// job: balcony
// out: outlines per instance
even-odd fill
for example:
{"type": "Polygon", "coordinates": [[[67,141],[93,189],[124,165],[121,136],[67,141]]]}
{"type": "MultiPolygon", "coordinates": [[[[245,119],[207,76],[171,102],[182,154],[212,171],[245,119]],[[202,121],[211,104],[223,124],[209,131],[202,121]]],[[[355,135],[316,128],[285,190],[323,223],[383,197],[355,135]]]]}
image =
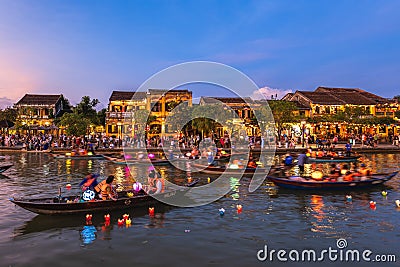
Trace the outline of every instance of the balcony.
{"type": "Polygon", "coordinates": [[[106,118],[109,119],[133,119],[133,112],[106,112],[106,118]]]}

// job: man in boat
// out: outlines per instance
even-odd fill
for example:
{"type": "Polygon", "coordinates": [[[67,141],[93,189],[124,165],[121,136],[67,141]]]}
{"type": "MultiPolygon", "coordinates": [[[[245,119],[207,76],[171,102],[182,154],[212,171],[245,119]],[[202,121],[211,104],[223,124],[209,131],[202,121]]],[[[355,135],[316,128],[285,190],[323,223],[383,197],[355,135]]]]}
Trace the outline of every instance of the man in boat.
{"type": "Polygon", "coordinates": [[[86,191],[88,189],[94,191],[95,191],[95,188],[98,184],[97,177],[100,175],[91,173],[92,174],[89,174],[83,179],[79,185],[81,187],[82,191],[86,191]]]}
{"type": "Polygon", "coordinates": [[[98,184],[95,188],[95,190],[99,195],[102,200],[107,200],[111,199],[115,201],[116,200],[117,200],[115,191],[114,190],[112,186],[112,183],[114,179],[114,177],[113,175],[109,175],[106,180],[104,180],[98,184]]]}
{"type": "Polygon", "coordinates": [[[307,162],[308,157],[307,156],[304,150],[303,151],[302,150],[298,156],[297,160],[297,164],[301,173],[305,172],[304,171],[304,166],[307,162]]]}

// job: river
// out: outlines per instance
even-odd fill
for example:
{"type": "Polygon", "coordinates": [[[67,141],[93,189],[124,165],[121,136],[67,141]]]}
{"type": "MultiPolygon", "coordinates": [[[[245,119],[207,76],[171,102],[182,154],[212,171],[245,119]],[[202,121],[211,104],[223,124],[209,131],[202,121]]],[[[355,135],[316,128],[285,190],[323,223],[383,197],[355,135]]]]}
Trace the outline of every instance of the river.
{"type": "MultiPolygon", "coordinates": [[[[6,158],[0,164],[14,163],[13,167],[0,176],[1,189],[0,196],[0,266],[7,266],[201,266],[261,266],[286,264],[278,259],[259,261],[256,254],[267,245],[269,250],[299,250],[312,249],[319,252],[330,247],[338,249],[337,239],[347,243],[346,249],[371,250],[373,255],[396,255],[397,263],[385,263],[381,266],[399,266],[400,222],[400,209],[396,208],[395,200],[400,198],[399,174],[383,187],[353,192],[308,192],[283,190],[266,181],[253,193],[248,192],[249,178],[232,178],[233,192],[210,204],[194,208],[156,207],[155,217],[148,216],[145,210],[129,210],[133,224],[129,227],[117,227],[117,214],[112,214],[111,225],[105,227],[103,218],[93,218],[93,225],[86,225],[84,215],[62,217],[37,215],[16,206],[8,200],[14,196],[39,197],[56,196],[61,186],[64,194],[70,193],[65,187],[69,182],[72,186],[70,194],[78,192],[77,185],[88,172],[99,173],[103,178],[110,174],[114,174],[118,183],[128,184],[132,182],[123,165],[117,165],[104,160],[57,160],[45,153],[2,153],[6,158]],[[376,201],[377,209],[371,209],[368,205],[371,200],[376,201]],[[242,204],[243,212],[237,213],[236,204],[242,204]],[[225,208],[225,214],[220,217],[219,208],[225,208]],[[387,190],[388,196],[382,196],[381,190],[387,190]],[[345,200],[348,194],[352,195],[352,201],[345,200]]],[[[389,172],[399,169],[400,154],[364,154],[364,160],[376,172],[389,172]]],[[[187,173],[167,167],[160,167],[166,178],[180,184],[186,181],[187,173]]],[[[324,258],[325,265],[365,265],[365,262],[346,262],[324,258]]],[[[133,169],[134,175],[145,175],[146,169],[133,169]]],[[[207,175],[197,175],[201,178],[200,185],[207,183],[207,175]]],[[[305,263],[288,260],[291,266],[301,265],[305,263]]]]}

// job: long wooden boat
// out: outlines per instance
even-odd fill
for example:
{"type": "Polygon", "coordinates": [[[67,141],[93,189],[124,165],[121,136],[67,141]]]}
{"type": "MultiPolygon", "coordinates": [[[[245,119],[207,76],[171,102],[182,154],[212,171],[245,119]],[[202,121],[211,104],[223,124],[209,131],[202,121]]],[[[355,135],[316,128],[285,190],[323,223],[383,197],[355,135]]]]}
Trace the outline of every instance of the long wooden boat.
{"type": "Polygon", "coordinates": [[[124,165],[142,164],[146,164],[159,165],[157,166],[164,165],[168,165],[173,161],[176,159],[159,159],[155,158],[151,159],[129,159],[129,160],[113,157],[103,155],[104,158],[115,164],[124,165]]]}
{"type": "Polygon", "coordinates": [[[361,156],[348,156],[350,157],[342,156],[336,156],[332,157],[328,156],[325,156],[321,157],[310,157],[308,158],[308,162],[353,162],[357,161],[360,157],[361,156]]]}
{"type": "Polygon", "coordinates": [[[9,168],[13,166],[13,164],[8,165],[0,166],[0,173],[2,173],[9,169],[9,168]]]}
{"type": "MultiPolygon", "coordinates": [[[[9,200],[13,203],[25,209],[38,214],[53,215],[74,214],[92,212],[123,210],[132,208],[136,208],[149,206],[162,203],[160,201],[147,194],[143,191],[136,193],[132,196],[128,196],[128,191],[118,192],[118,196],[117,200],[105,200],[85,201],[81,202],[76,196],[61,197],[33,199],[26,199],[10,198],[9,200]]],[[[180,191],[176,190],[158,194],[158,199],[167,199],[180,193],[180,191]]]]}
{"type": "Polygon", "coordinates": [[[254,174],[257,170],[257,173],[264,172],[266,173],[268,171],[264,168],[259,167],[255,168],[248,168],[250,167],[234,169],[232,168],[228,168],[224,166],[216,166],[206,165],[196,164],[192,164],[192,167],[193,165],[195,171],[197,171],[201,173],[212,174],[219,175],[223,174],[230,175],[245,174],[243,175],[250,174],[254,174]]]}
{"type": "Polygon", "coordinates": [[[104,159],[104,156],[100,154],[92,155],[70,155],[70,153],[62,154],[51,153],[52,157],[55,159],[75,159],[87,160],[96,159],[104,159]]]}
{"type": "Polygon", "coordinates": [[[268,176],[266,177],[276,185],[283,188],[293,189],[312,190],[344,190],[371,187],[381,185],[396,176],[399,171],[396,172],[384,174],[375,174],[368,177],[364,180],[356,181],[332,182],[328,181],[318,181],[311,179],[308,180],[302,177],[296,176],[284,177],[280,177],[268,176]]]}

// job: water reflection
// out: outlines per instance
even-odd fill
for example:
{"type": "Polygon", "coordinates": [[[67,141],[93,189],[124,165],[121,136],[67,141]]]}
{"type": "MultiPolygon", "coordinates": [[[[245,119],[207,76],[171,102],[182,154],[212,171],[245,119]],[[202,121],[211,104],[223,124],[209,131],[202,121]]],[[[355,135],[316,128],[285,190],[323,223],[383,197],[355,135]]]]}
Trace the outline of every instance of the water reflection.
{"type": "Polygon", "coordinates": [[[97,234],[97,230],[95,226],[91,225],[85,225],[81,231],[80,234],[81,239],[82,243],[83,246],[88,245],[92,243],[96,240],[97,234]]]}

